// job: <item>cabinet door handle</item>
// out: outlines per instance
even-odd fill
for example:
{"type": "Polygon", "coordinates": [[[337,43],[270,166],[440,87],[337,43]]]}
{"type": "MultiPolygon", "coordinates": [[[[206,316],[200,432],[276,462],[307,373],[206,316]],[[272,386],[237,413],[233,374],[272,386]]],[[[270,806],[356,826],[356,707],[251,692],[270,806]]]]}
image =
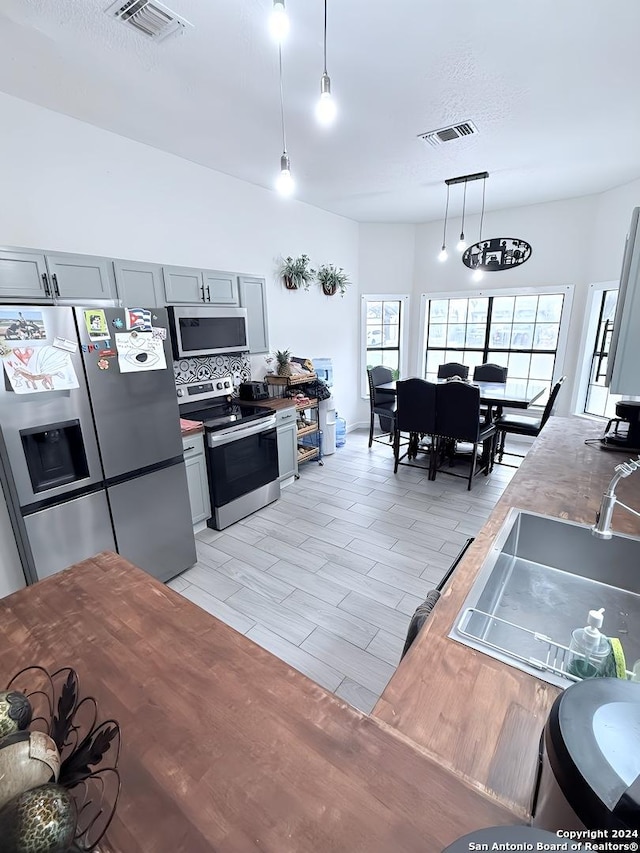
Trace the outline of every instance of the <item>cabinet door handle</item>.
{"type": "Polygon", "coordinates": [[[203,302],[205,302],[205,291],[204,284],[202,284],[200,288],[201,290],[201,297],[203,302]]]}
{"type": "Polygon", "coordinates": [[[60,292],[57,279],[57,276],[54,272],[52,275],[52,280],[53,284],[54,294],[56,297],[60,297],[60,292]]]}
{"type": "Polygon", "coordinates": [[[48,281],[47,275],[46,273],[42,273],[41,277],[42,279],[44,290],[46,296],[49,297],[51,296],[51,293],[48,281]]]}
{"type": "Polygon", "coordinates": [[[210,294],[210,288],[208,284],[206,288],[207,292],[207,301],[209,302],[211,301],[210,294]]]}
{"type": "Polygon", "coordinates": [[[183,449],[183,452],[187,452],[195,449],[195,446],[190,446],[183,449]]]}

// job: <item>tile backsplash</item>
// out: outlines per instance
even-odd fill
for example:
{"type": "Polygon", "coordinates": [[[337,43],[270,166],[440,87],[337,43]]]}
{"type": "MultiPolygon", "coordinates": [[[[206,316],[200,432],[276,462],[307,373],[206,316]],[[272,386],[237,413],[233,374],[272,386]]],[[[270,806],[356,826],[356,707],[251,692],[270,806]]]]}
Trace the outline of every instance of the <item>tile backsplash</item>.
{"type": "Polygon", "coordinates": [[[236,387],[242,382],[251,381],[251,361],[248,353],[198,357],[177,360],[173,362],[175,379],[177,385],[231,376],[236,387]]]}

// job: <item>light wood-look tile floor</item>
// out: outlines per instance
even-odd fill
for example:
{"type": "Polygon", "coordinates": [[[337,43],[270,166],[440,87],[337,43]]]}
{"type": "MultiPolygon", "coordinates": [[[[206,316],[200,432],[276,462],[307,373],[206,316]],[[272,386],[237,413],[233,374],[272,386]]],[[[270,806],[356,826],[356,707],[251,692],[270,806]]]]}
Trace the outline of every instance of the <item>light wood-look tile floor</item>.
{"type": "Polygon", "coordinates": [[[369,451],[366,431],[348,433],[346,445],[324,459],[323,468],[313,461],[302,464],[300,479],[283,490],[281,499],[224,531],[205,530],[197,534],[198,564],[170,582],[169,586],[356,707],[369,713],[397,666],[412,613],[439,580],[467,540],[479,531],[515,471],[498,465],[488,477],[476,476],[470,493],[465,480],[441,474],[431,483],[425,471],[401,466],[394,476],[392,448],[376,442],[369,451]]]}

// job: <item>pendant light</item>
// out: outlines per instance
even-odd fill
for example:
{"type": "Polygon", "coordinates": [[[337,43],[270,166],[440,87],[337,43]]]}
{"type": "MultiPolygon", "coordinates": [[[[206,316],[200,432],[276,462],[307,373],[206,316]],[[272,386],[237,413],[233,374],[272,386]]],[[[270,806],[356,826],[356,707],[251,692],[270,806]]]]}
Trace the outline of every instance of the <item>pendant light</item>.
{"type": "Polygon", "coordinates": [[[448,253],[446,247],[446,231],[448,214],[450,187],[447,182],[447,195],[445,213],[443,235],[443,239],[441,251],[438,255],[438,260],[442,262],[446,261],[448,257],[448,253]]]}
{"type": "Polygon", "coordinates": [[[282,55],[282,50],[281,45],[278,46],[279,64],[279,75],[280,97],[282,140],[283,150],[280,159],[280,172],[276,181],[276,188],[281,195],[288,196],[292,195],[295,187],[291,173],[289,156],[287,152],[286,141],[283,88],[282,55]]]}
{"type": "Polygon", "coordinates": [[[273,6],[269,21],[269,28],[272,35],[278,43],[282,43],[288,34],[290,27],[290,23],[285,8],[285,0],[273,0],[273,6]]]}
{"type": "Polygon", "coordinates": [[[464,184],[463,203],[462,220],[460,238],[456,246],[457,252],[462,252],[466,249],[467,245],[465,240],[464,229],[464,224],[466,204],[466,198],[467,182],[465,179],[464,184]]]}
{"type": "MultiPolygon", "coordinates": [[[[485,203],[486,178],[485,176],[483,179],[483,186],[482,205],[480,221],[479,236],[478,244],[482,242],[483,219],[484,219],[485,203]]],[[[479,267],[477,267],[472,274],[472,280],[476,282],[481,281],[484,276],[483,270],[479,267]]]]}
{"type": "Polygon", "coordinates": [[[336,105],[331,93],[331,81],[327,71],[326,49],[327,35],[327,0],[324,0],[324,22],[323,43],[324,69],[321,79],[320,94],[320,98],[316,106],[316,117],[319,123],[325,126],[332,124],[335,119],[337,110],[336,105]]]}

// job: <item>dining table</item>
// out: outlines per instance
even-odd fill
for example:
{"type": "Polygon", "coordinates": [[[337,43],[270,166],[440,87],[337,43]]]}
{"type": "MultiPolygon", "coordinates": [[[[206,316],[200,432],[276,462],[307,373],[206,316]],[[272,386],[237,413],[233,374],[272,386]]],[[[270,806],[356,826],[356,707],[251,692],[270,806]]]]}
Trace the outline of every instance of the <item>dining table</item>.
{"type": "MultiPolygon", "coordinates": [[[[547,386],[541,383],[539,384],[517,379],[507,379],[506,383],[480,381],[468,383],[480,388],[480,404],[487,407],[485,420],[489,421],[493,418],[495,409],[498,416],[504,407],[520,409],[527,409],[543,395],[547,386]]],[[[396,380],[375,386],[377,391],[396,394],[396,380]]],[[[441,384],[450,380],[439,380],[437,384],[441,384]]]]}

